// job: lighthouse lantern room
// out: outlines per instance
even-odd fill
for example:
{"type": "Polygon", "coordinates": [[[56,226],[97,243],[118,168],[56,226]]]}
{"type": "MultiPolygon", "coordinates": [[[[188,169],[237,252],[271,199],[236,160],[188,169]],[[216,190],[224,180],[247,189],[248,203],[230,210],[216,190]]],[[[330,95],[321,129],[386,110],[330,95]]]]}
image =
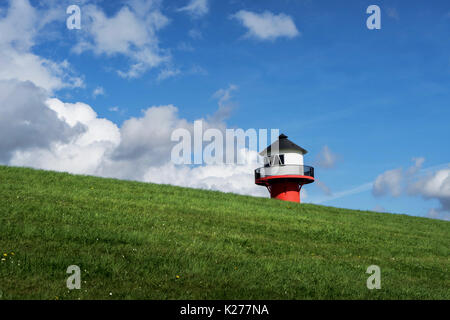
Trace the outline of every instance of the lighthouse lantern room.
{"type": "Polygon", "coordinates": [[[286,135],[281,134],[275,142],[259,153],[264,159],[264,166],[255,170],[255,183],[258,185],[266,186],[270,193],[271,197],[281,200],[300,203],[300,192],[301,188],[304,184],[308,184],[314,182],[314,168],[310,166],[304,166],[303,157],[308,151],[290,141],[286,135]]]}

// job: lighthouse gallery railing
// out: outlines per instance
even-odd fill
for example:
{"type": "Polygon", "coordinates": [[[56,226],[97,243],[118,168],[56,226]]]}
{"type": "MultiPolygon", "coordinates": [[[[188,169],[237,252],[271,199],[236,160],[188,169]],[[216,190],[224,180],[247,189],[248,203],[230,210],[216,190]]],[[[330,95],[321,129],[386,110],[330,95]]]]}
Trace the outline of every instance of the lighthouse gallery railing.
{"type": "Polygon", "coordinates": [[[259,168],[255,170],[255,179],[265,178],[266,177],[278,175],[297,175],[313,177],[314,179],[314,168],[310,166],[298,165],[279,165],[281,166],[263,167],[259,168]]]}

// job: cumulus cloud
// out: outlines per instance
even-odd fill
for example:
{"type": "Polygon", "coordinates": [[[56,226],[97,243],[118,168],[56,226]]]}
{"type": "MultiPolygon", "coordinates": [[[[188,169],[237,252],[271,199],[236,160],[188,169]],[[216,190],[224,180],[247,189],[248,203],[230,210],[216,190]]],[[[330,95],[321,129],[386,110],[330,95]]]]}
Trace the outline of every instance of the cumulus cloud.
{"type": "Polygon", "coordinates": [[[425,174],[421,174],[421,167],[425,160],[424,158],[413,158],[414,165],[406,170],[400,168],[387,171],[378,176],[373,184],[372,193],[376,196],[391,195],[389,196],[397,197],[404,195],[420,196],[426,199],[437,199],[441,205],[441,208],[434,208],[430,210],[428,215],[431,217],[440,217],[446,219],[450,219],[450,167],[438,170],[425,174]]]}
{"type": "Polygon", "coordinates": [[[185,6],[178,9],[178,11],[183,11],[188,13],[194,17],[200,17],[208,13],[209,9],[209,7],[208,0],[190,0],[188,4],[185,6]]]}
{"type": "Polygon", "coordinates": [[[254,184],[253,171],[257,165],[257,153],[253,151],[248,152],[244,150],[239,150],[246,159],[246,164],[242,165],[224,164],[199,166],[195,167],[181,166],[176,166],[171,163],[167,163],[161,166],[148,168],[144,176],[144,180],[157,183],[166,183],[171,180],[171,184],[195,188],[218,190],[224,192],[230,192],[258,196],[268,196],[268,192],[265,188],[259,187],[254,184]]]}
{"type": "Polygon", "coordinates": [[[398,169],[389,170],[379,175],[376,179],[373,185],[373,189],[372,191],[375,196],[392,195],[390,196],[396,197],[401,196],[403,189],[402,182],[403,184],[403,169],[400,168],[398,169]]]}
{"type": "Polygon", "coordinates": [[[81,30],[81,37],[77,45],[73,48],[74,52],[81,54],[86,51],[92,51],[97,55],[104,55],[109,57],[119,55],[129,58],[132,62],[127,70],[117,70],[118,74],[125,78],[137,78],[148,70],[159,66],[170,60],[170,55],[167,51],[160,48],[157,32],[169,24],[169,20],[160,10],[160,1],[154,1],[134,0],[128,2],[116,13],[112,16],[108,16],[102,9],[94,5],[87,5],[83,7],[83,27],[81,30]]]}
{"type": "Polygon", "coordinates": [[[108,120],[98,118],[96,113],[89,105],[82,103],[65,103],[57,99],[48,99],[46,102],[47,109],[57,114],[58,119],[71,128],[83,127],[85,131],[68,141],[58,141],[46,147],[37,148],[24,150],[18,147],[9,163],[10,165],[19,166],[26,166],[50,170],[65,171],[80,174],[97,174],[100,167],[104,159],[120,142],[120,134],[119,130],[115,124],[108,120]]]}
{"type": "MultiPolygon", "coordinates": [[[[64,7],[57,1],[47,2],[55,5],[55,9],[42,9],[44,5],[33,7],[28,0],[11,0],[9,8],[2,10],[0,17],[0,49],[2,53],[0,60],[0,163],[17,166],[23,166],[76,173],[162,183],[168,183],[200,188],[267,196],[266,189],[254,185],[253,170],[257,165],[256,152],[238,151],[247,157],[248,161],[245,165],[212,165],[192,166],[174,165],[170,160],[172,146],[171,135],[174,129],[182,128],[193,132],[193,122],[179,117],[177,107],[171,105],[146,107],[140,116],[128,119],[119,127],[108,119],[100,118],[92,107],[82,102],[68,103],[52,97],[54,91],[62,88],[83,86],[83,79],[74,76],[68,61],[54,61],[40,57],[32,52],[45,25],[66,18],[64,7]]],[[[118,70],[119,75],[130,78],[139,76],[150,68],[169,66],[170,55],[159,47],[157,32],[169,23],[169,19],[160,12],[160,1],[127,0],[122,8],[111,16],[92,4],[83,5],[83,28],[78,32],[79,40],[73,50],[80,54],[86,51],[105,56],[124,56],[132,62],[127,70],[118,70]]],[[[232,92],[237,88],[232,85],[226,89],[219,90],[215,97],[219,102],[218,111],[204,120],[204,129],[213,128],[224,131],[232,92]]],[[[104,93],[103,88],[99,87],[92,92],[94,96],[104,93]]],[[[115,107],[111,111],[121,111],[115,107]]]]}
{"type": "Polygon", "coordinates": [[[143,116],[139,118],[132,118],[125,121],[121,128],[121,133],[122,139],[121,143],[115,151],[113,157],[117,159],[138,159],[145,156],[147,161],[158,164],[169,160],[163,156],[168,156],[172,147],[170,140],[171,133],[178,128],[184,128],[189,129],[193,126],[184,119],[179,119],[177,114],[178,110],[175,106],[171,105],[166,106],[154,106],[145,110],[143,116]]]}
{"type": "Polygon", "coordinates": [[[298,31],[292,18],[285,14],[281,13],[277,15],[267,11],[259,14],[254,12],[243,10],[242,9],[231,17],[236,19],[244,26],[248,29],[248,31],[245,36],[255,38],[261,40],[274,40],[281,37],[292,38],[300,35],[300,32],[298,31]]]}
{"type": "MultiPolygon", "coordinates": [[[[183,128],[192,133],[194,122],[178,117],[178,108],[172,105],[152,106],[143,110],[141,116],[128,119],[119,127],[107,119],[100,118],[91,106],[84,103],[67,103],[55,98],[47,99],[44,92],[30,83],[8,83],[3,85],[0,81],[0,101],[6,101],[1,107],[0,129],[1,137],[9,136],[13,139],[0,139],[0,162],[16,166],[24,166],[75,173],[159,183],[173,184],[183,186],[262,196],[268,196],[267,190],[254,184],[253,170],[259,165],[256,151],[238,150],[246,160],[244,164],[206,164],[198,166],[176,165],[171,162],[171,152],[175,142],[171,141],[171,134],[176,129],[183,128]]],[[[208,117],[203,123],[203,131],[214,128],[225,131],[225,123],[217,117],[208,117]]]]}
{"type": "Polygon", "coordinates": [[[72,138],[83,132],[85,128],[81,125],[77,125],[69,126],[66,122],[59,119],[57,113],[47,107],[45,103],[46,97],[44,90],[37,87],[31,82],[24,82],[13,80],[0,80],[0,161],[6,162],[10,160],[15,150],[29,150],[37,148],[49,148],[53,144],[58,142],[65,143],[69,142],[72,138]]]}
{"type": "Polygon", "coordinates": [[[446,220],[450,220],[450,168],[446,169],[443,169],[433,173],[419,179],[415,182],[409,186],[408,193],[415,195],[419,195],[427,199],[437,199],[442,207],[430,210],[429,215],[433,217],[440,216],[446,220]]]}
{"type": "Polygon", "coordinates": [[[41,87],[49,91],[70,87],[80,87],[84,86],[82,78],[76,76],[67,60],[59,61],[55,61],[43,58],[34,54],[32,50],[45,26],[52,22],[65,17],[64,12],[58,15],[58,7],[46,10],[33,8],[28,0],[10,0],[9,7],[5,10],[5,14],[0,17],[0,53],[0,80],[5,80],[14,79],[24,81],[28,80],[41,87]]]}
{"type": "Polygon", "coordinates": [[[404,193],[406,188],[411,182],[415,175],[421,168],[425,160],[424,158],[413,158],[414,165],[405,170],[402,168],[400,168],[389,170],[379,175],[376,179],[373,184],[372,193],[376,196],[380,196],[389,195],[394,197],[398,197],[404,193]]]}
{"type": "Polygon", "coordinates": [[[316,161],[315,161],[317,166],[323,168],[330,168],[334,167],[337,160],[337,155],[333,153],[327,145],[325,145],[317,155],[316,157],[316,161]]]}

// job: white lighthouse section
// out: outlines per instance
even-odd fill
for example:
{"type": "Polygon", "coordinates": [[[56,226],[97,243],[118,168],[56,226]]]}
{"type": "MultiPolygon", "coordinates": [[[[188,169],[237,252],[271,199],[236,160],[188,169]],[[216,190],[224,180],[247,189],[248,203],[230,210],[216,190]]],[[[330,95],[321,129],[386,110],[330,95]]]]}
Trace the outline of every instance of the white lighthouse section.
{"type": "Polygon", "coordinates": [[[285,151],[284,153],[285,165],[303,165],[304,163],[303,158],[303,154],[297,151],[285,151]]]}
{"type": "Polygon", "coordinates": [[[303,157],[303,153],[297,150],[287,149],[283,149],[278,152],[274,153],[270,153],[264,157],[264,169],[263,176],[290,175],[303,175],[304,173],[303,166],[304,162],[303,157]]]}

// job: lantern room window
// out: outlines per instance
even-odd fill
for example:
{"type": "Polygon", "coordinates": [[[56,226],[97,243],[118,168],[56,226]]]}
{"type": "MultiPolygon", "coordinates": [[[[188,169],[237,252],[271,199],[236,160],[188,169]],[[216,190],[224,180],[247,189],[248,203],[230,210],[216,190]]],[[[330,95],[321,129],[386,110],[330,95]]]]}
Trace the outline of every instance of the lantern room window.
{"type": "Polygon", "coordinates": [[[264,158],[264,167],[278,166],[286,164],[285,163],[285,161],[284,154],[278,154],[280,155],[275,155],[269,156],[264,158]]]}

